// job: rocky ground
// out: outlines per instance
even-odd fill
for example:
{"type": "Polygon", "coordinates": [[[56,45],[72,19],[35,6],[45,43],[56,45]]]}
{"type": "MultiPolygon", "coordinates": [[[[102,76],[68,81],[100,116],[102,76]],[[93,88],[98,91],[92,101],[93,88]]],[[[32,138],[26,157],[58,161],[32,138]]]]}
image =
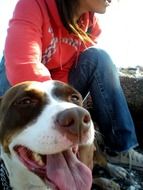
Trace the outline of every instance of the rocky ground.
{"type": "MultiPolygon", "coordinates": [[[[130,170],[126,168],[127,172],[128,170],[128,174],[126,178],[127,179],[122,179],[122,180],[115,177],[111,177],[105,170],[97,166],[96,166],[93,171],[93,178],[98,177],[105,177],[112,180],[120,185],[121,190],[143,190],[143,172],[141,171],[139,171],[131,169],[130,170]]],[[[97,186],[94,183],[92,189],[93,190],[103,190],[97,186]]],[[[143,152],[143,151],[139,150],[139,151],[143,152]]],[[[120,166],[122,167],[121,164],[120,166]]]]}

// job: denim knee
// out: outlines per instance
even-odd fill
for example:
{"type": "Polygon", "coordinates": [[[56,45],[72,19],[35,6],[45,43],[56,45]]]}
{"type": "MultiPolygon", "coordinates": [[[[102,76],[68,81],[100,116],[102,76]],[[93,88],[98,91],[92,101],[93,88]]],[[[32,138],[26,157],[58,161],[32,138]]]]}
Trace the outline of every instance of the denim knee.
{"type": "Polygon", "coordinates": [[[99,78],[101,78],[106,81],[109,81],[110,76],[114,76],[114,78],[117,78],[118,76],[117,70],[115,64],[114,65],[110,57],[106,51],[95,47],[91,47],[89,48],[88,48],[80,54],[78,61],[76,64],[76,66],[71,69],[69,76],[69,83],[75,87],[83,96],[84,97],[87,93],[91,84],[94,79],[95,78],[99,76],[99,78]]]}
{"type": "MultiPolygon", "coordinates": [[[[84,52],[82,52],[79,58],[79,59],[80,64],[82,64],[81,60],[84,60],[83,63],[83,64],[87,62],[85,60],[89,60],[88,63],[89,61],[91,65],[92,64],[96,65],[100,63],[100,67],[105,70],[105,67],[107,68],[111,68],[109,69],[112,70],[117,71],[117,67],[116,66],[113,62],[113,61],[110,56],[105,50],[99,48],[93,47],[89,47],[91,48],[87,48],[84,52]],[[104,67],[102,67],[103,65],[104,67]]],[[[90,66],[89,64],[88,66],[90,66]]]]}

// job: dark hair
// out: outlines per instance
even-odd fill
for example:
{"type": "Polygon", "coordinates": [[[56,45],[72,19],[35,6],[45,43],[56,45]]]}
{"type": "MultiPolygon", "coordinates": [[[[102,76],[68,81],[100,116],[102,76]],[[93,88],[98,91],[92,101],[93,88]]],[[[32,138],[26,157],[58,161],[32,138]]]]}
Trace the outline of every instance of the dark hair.
{"type": "Polygon", "coordinates": [[[92,41],[88,35],[78,26],[77,21],[76,23],[74,17],[79,8],[79,0],[56,0],[56,2],[59,13],[60,16],[63,24],[68,31],[73,33],[80,38],[83,42],[87,41],[88,42],[92,42],[92,41]]]}

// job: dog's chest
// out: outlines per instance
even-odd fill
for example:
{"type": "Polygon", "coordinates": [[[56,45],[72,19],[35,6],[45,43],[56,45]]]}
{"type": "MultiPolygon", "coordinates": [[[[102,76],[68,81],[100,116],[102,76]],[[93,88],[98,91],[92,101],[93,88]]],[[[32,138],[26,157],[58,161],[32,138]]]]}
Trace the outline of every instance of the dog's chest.
{"type": "MultiPolygon", "coordinates": [[[[0,164],[0,189],[3,190],[22,190],[20,189],[27,190],[51,190],[51,188],[49,188],[44,185],[38,185],[30,184],[29,181],[26,185],[26,183],[24,184],[21,183],[21,187],[16,186],[18,185],[17,183],[15,188],[14,186],[13,189],[10,185],[9,177],[10,177],[3,161],[1,159],[0,164]],[[22,187],[22,185],[24,185],[24,187],[22,187]]],[[[22,177],[21,178],[22,180],[22,177]]],[[[15,182],[16,184],[16,181],[15,182]]]]}
{"type": "Polygon", "coordinates": [[[11,189],[8,176],[8,172],[5,166],[3,161],[1,159],[0,162],[0,189],[3,190],[12,190],[12,187],[11,189]]]}

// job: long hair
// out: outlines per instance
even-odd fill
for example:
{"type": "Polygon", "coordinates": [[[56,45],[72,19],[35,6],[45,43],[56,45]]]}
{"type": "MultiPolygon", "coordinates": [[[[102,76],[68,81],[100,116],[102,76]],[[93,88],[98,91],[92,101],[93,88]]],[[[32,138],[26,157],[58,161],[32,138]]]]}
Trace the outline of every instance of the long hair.
{"type": "Polygon", "coordinates": [[[75,16],[75,14],[78,10],[80,5],[79,4],[79,0],[56,0],[56,2],[59,13],[60,16],[63,24],[66,29],[70,32],[75,34],[77,36],[84,42],[90,42],[94,43],[93,42],[89,36],[88,36],[86,32],[81,29],[77,23],[74,18],[75,16]]]}

